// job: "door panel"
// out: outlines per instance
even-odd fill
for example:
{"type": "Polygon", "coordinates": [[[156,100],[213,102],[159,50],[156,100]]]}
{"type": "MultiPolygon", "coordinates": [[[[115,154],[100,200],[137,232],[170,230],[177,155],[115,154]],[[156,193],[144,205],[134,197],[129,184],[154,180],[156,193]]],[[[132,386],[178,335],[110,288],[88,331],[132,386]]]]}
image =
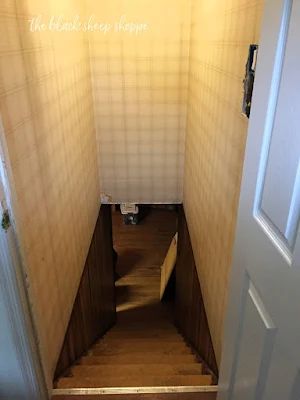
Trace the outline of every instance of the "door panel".
{"type": "Polygon", "coordinates": [[[289,400],[298,400],[300,397],[300,371],[298,371],[295,378],[291,391],[289,398],[289,400]]]}
{"type": "Polygon", "coordinates": [[[268,145],[263,147],[262,152],[268,153],[266,166],[262,165],[262,172],[265,176],[262,187],[257,188],[262,192],[260,209],[266,217],[273,232],[278,232],[290,251],[292,251],[294,246],[299,218],[299,206],[300,184],[299,150],[298,146],[299,138],[296,132],[300,114],[300,104],[297,100],[299,88],[299,52],[295,51],[299,41],[299,33],[297,27],[297,7],[292,7],[293,15],[289,14],[285,23],[286,31],[283,40],[285,44],[280,51],[282,58],[282,67],[274,75],[274,83],[279,87],[275,112],[270,119],[271,137],[267,128],[264,135],[270,137],[265,139],[268,145]],[[284,181],[284,190],[279,189],[284,181]]]}
{"type": "Polygon", "coordinates": [[[265,14],[259,51],[252,109],[247,142],[235,245],[228,312],[225,328],[222,363],[221,367],[219,400],[280,400],[299,399],[300,383],[300,242],[299,226],[300,206],[300,50],[299,42],[300,32],[300,0],[265,0],[265,14]]]}
{"type": "Polygon", "coordinates": [[[261,399],[264,391],[264,380],[259,378],[266,375],[269,369],[276,331],[276,328],[259,295],[256,289],[248,276],[247,276],[244,290],[240,321],[240,325],[237,344],[235,368],[234,375],[233,396],[247,400],[257,400],[261,399]],[[255,384],[248,385],[251,380],[255,384]]]}

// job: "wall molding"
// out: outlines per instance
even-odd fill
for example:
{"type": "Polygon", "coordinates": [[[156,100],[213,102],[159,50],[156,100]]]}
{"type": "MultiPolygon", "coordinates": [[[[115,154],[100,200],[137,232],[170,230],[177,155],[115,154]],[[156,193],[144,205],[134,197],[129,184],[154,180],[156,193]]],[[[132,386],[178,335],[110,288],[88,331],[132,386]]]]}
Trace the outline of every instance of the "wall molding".
{"type": "Polygon", "coordinates": [[[6,233],[2,230],[0,234],[0,257],[1,261],[0,276],[0,289],[3,296],[13,336],[12,338],[21,368],[21,371],[26,388],[25,389],[28,394],[28,398],[36,400],[48,399],[46,386],[39,357],[28,304],[27,298],[24,287],[24,282],[21,278],[20,268],[21,268],[19,255],[16,245],[16,239],[13,232],[13,228],[11,226],[6,233]]]}
{"type": "Polygon", "coordinates": [[[9,166],[4,138],[4,128],[0,117],[0,210],[1,220],[4,211],[8,211],[9,219],[9,223],[6,230],[0,225],[0,288],[11,329],[13,342],[21,368],[21,372],[25,386],[24,390],[28,394],[28,398],[35,400],[41,400],[48,399],[48,391],[38,346],[38,341],[32,316],[25,273],[17,238],[12,205],[11,193],[12,189],[9,177],[9,166]]]}

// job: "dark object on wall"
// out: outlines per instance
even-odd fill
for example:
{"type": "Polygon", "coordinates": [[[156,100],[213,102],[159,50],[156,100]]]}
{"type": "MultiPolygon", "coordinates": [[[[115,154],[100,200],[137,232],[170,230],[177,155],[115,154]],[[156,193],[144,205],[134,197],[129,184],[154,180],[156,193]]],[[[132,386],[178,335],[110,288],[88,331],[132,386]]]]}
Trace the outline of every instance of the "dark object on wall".
{"type": "Polygon", "coordinates": [[[248,58],[246,66],[246,72],[244,82],[244,90],[243,109],[243,113],[249,118],[250,116],[252,100],[253,89],[255,76],[256,64],[257,59],[258,45],[256,45],[252,44],[251,46],[250,44],[248,58]]]}
{"type": "Polygon", "coordinates": [[[5,210],[2,215],[1,226],[4,231],[7,232],[7,231],[11,225],[10,218],[8,210],[5,210]]]}
{"type": "Polygon", "coordinates": [[[204,305],[193,253],[188,227],[183,208],[179,211],[178,230],[178,246],[176,270],[176,287],[175,322],[179,330],[198,355],[210,372],[214,375],[217,381],[218,373],[218,369],[204,305]]]}
{"type": "Polygon", "coordinates": [[[100,337],[115,323],[116,313],[114,279],[113,250],[112,231],[111,208],[109,205],[102,205],[100,211],[86,261],[80,284],[73,308],[60,356],[57,365],[55,373],[55,380],[61,375],[80,357],[87,351],[96,340],[100,337]]]}

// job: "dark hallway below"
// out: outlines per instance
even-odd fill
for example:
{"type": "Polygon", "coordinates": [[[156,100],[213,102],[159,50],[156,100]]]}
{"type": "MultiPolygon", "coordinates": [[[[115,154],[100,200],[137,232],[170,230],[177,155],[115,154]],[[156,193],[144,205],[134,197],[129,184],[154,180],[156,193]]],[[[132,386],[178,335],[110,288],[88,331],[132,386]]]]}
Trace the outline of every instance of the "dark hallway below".
{"type": "Polygon", "coordinates": [[[152,309],[154,313],[159,313],[166,309],[171,310],[160,302],[159,296],[160,290],[160,268],[164,260],[173,237],[177,229],[177,212],[163,208],[152,208],[148,207],[142,209],[143,217],[138,225],[125,225],[121,214],[118,210],[113,212],[113,227],[114,247],[118,254],[118,261],[116,270],[119,277],[116,283],[117,319],[119,321],[130,316],[134,320],[136,314],[142,313],[147,310],[152,309]]]}

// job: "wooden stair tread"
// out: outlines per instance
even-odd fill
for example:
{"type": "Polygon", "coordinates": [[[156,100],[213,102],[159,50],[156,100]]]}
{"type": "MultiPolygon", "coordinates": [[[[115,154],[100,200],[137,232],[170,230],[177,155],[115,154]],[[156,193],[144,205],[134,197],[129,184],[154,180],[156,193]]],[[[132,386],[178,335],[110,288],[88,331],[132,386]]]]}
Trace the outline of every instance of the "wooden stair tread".
{"type": "Polygon", "coordinates": [[[104,376],[134,376],[149,375],[153,376],[158,375],[201,375],[202,371],[202,365],[196,363],[190,364],[174,364],[176,365],[168,364],[146,364],[148,365],[140,364],[124,364],[119,366],[115,365],[79,365],[71,368],[71,376],[82,377],[96,378],[99,376],[103,377],[104,376]]]}
{"type": "Polygon", "coordinates": [[[212,385],[212,379],[210,375],[184,375],[154,376],[148,375],[150,376],[132,376],[124,377],[120,376],[110,377],[84,378],[79,377],[71,378],[61,378],[57,384],[57,388],[81,388],[104,387],[132,387],[143,386],[141,387],[150,386],[193,386],[212,385]]]}
{"type": "Polygon", "coordinates": [[[140,337],[132,338],[113,338],[108,336],[99,341],[94,346],[114,346],[112,347],[118,346],[127,347],[138,346],[136,347],[147,345],[157,347],[155,346],[162,347],[169,344],[174,345],[178,344],[179,346],[183,345],[186,346],[186,342],[180,336],[174,337],[167,337],[163,339],[156,337],[150,337],[138,338],[140,337]]]}
{"type": "Polygon", "coordinates": [[[175,327],[164,329],[157,327],[150,329],[144,329],[146,328],[140,329],[116,329],[114,328],[109,331],[106,335],[110,335],[119,337],[121,334],[123,338],[125,334],[129,336],[132,335],[136,335],[138,334],[143,336],[152,335],[150,336],[157,335],[165,336],[170,335],[176,335],[181,336],[179,332],[177,331],[175,327]]]}
{"type": "Polygon", "coordinates": [[[92,348],[93,351],[94,349],[101,350],[99,349],[108,350],[116,350],[114,351],[123,350],[132,350],[136,352],[141,351],[161,350],[159,349],[165,350],[184,349],[188,351],[190,350],[186,343],[183,340],[179,342],[178,341],[174,342],[164,343],[162,344],[159,340],[147,339],[137,341],[131,341],[133,340],[125,341],[121,340],[113,342],[113,349],[108,340],[102,340],[96,343],[92,348]]]}
{"type": "Polygon", "coordinates": [[[168,325],[162,326],[150,324],[127,324],[129,325],[123,327],[119,326],[118,328],[114,328],[113,332],[119,333],[128,332],[128,333],[135,332],[153,332],[157,331],[163,333],[178,333],[178,332],[175,327],[169,326],[168,325]]]}
{"type": "Polygon", "coordinates": [[[110,333],[124,333],[129,332],[127,333],[138,332],[155,332],[164,334],[173,333],[179,334],[175,326],[170,325],[166,325],[162,326],[163,325],[145,324],[146,325],[140,324],[129,324],[122,326],[118,325],[112,328],[109,332],[110,333]]]}
{"type": "Polygon", "coordinates": [[[170,322],[162,321],[161,323],[157,321],[153,322],[153,321],[129,321],[125,322],[118,322],[118,324],[111,330],[114,331],[137,330],[145,330],[143,329],[155,330],[155,329],[163,331],[176,331],[177,333],[176,327],[170,322]]]}
{"type": "Polygon", "coordinates": [[[146,358],[144,354],[134,353],[129,356],[127,354],[113,355],[107,355],[99,356],[93,355],[82,357],[80,360],[80,364],[87,365],[106,365],[113,364],[111,365],[128,364],[149,364],[147,363],[153,364],[168,363],[172,364],[185,363],[195,363],[195,358],[193,354],[184,354],[180,355],[172,354],[147,354],[146,358]]]}
{"type": "MultiPolygon", "coordinates": [[[[130,333],[108,334],[102,339],[106,340],[115,341],[125,340],[123,341],[132,340],[142,340],[147,339],[145,340],[150,340],[154,339],[160,341],[174,341],[179,340],[184,341],[184,339],[176,333],[172,333],[166,334],[146,332],[144,334],[137,332],[134,332],[130,333]]],[[[98,343],[100,342],[99,340],[98,343]]]]}
{"type": "Polygon", "coordinates": [[[142,331],[146,329],[149,329],[149,331],[156,330],[162,332],[160,331],[166,332],[164,331],[178,332],[176,328],[172,323],[165,321],[162,323],[160,323],[156,321],[140,321],[138,322],[134,321],[130,321],[124,323],[118,322],[116,326],[114,326],[111,330],[111,332],[116,332],[129,330],[135,330],[142,331]]]}
{"type": "Polygon", "coordinates": [[[143,355],[145,359],[149,354],[158,354],[156,355],[163,354],[191,354],[191,350],[189,348],[185,347],[178,348],[178,345],[172,347],[171,346],[165,347],[167,346],[162,346],[155,348],[150,348],[146,346],[143,348],[126,348],[121,347],[117,349],[114,349],[110,347],[105,348],[101,347],[95,347],[91,350],[91,354],[100,356],[101,355],[116,355],[125,354],[130,358],[131,354],[137,353],[143,355]]]}

